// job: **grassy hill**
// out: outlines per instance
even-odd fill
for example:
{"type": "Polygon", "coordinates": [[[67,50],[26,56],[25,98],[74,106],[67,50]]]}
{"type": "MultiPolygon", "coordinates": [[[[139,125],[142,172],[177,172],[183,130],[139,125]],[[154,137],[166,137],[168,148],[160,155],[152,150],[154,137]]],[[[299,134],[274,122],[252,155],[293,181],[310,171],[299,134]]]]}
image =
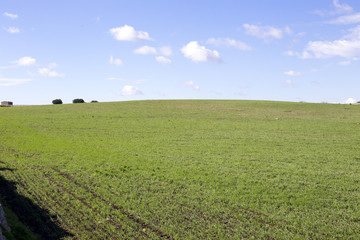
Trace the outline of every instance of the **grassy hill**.
{"type": "Polygon", "coordinates": [[[43,238],[62,239],[100,239],[104,238],[123,239],[240,239],[244,238],[265,239],[354,239],[360,236],[360,106],[256,101],[143,101],[0,108],[0,201],[34,232],[43,238]]]}

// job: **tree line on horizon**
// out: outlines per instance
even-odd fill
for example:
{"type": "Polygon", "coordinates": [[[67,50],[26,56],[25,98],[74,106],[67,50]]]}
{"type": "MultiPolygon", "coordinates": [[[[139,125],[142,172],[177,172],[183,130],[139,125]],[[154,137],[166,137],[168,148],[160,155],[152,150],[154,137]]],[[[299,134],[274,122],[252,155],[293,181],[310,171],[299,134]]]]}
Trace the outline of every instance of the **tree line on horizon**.
{"type": "MultiPolygon", "coordinates": [[[[72,102],[73,103],[86,103],[83,99],[79,98],[75,98],[77,99],[73,99],[72,102]]],[[[63,101],[60,99],[55,99],[51,102],[54,104],[63,104],[63,101]]],[[[91,103],[96,103],[99,101],[95,100],[92,100],[91,103]]]]}

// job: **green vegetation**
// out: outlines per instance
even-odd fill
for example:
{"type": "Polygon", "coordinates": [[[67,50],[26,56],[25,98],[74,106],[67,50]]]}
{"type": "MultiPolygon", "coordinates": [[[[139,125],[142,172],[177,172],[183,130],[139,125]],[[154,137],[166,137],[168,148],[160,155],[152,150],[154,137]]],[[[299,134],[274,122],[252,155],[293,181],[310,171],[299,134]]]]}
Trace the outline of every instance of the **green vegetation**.
{"type": "Polygon", "coordinates": [[[86,102],[82,99],[73,99],[73,103],[84,103],[86,102]]]}
{"type": "MultiPolygon", "coordinates": [[[[41,231],[26,223],[32,231],[43,236],[49,236],[50,232],[59,238],[102,239],[105,235],[109,239],[155,239],[159,238],[182,239],[357,239],[360,235],[360,105],[344,105],[250,101],[135,101],[129,102],[48,106],[35,106],[0,109],[0,178],[18,187],[1,194],[16,194],[23,199],[17,204],[23,208],[31,208],[30,215],[43,211],[38,218],[48,230],[41,231]]],[[[2,203],[16,213],[9,202],[2,203]]]]}
{"type": "Polygon", "coordinates": [[[35,235],[23,224],[21,222],[18,218],[10,209],[6,208],[5,207],[6,217],[9,226],[11,226],[11,230],[12,231],[8,232],[5,230],[3,230],[3,233],[8,240],[36,240],[40,238],[35,235]]]}
{"type": "Polygon", "coordinates": [[[51,102],[54,104],[63,104],[62,100],[60,99],[56,99],[51,102]]]}

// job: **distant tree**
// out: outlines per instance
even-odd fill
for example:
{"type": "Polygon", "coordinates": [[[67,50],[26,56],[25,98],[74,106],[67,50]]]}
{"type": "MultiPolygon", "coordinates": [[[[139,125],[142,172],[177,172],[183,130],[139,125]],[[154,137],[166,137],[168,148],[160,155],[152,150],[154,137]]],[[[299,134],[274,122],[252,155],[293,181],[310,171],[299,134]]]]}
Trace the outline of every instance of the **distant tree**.
{"type": "Polygon", "coordinates": [[[60,99],[56,99],[51,102],[54,104],[63,104],[62,100],[60,99]]]}
{"type": "Polygon", "coordinates": [[[97,103],[99,101],[95,100],[92,100],[91,103],[97,103]]]}
{"type": "Polygon", "coordinates": [[[86,102],[82,99],[75,99],[74,98],[73,103],[84,103],[86,102]]]}

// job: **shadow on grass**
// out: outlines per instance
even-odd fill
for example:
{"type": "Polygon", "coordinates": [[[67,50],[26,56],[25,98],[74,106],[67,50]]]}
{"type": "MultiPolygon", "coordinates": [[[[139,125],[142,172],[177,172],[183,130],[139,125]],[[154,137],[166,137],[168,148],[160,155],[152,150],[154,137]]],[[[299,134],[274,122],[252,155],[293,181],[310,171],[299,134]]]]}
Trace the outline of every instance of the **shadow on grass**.
{"type": "MultiPolygon", "coordinates": [[[[34,234],[38,235],[42,239],[60,239],[67,236],[73,236],[68,232],[57,225],[56,222],[57,216],[53,214],[51,216],[48,212],[37,205],[29,199],[21,195],[17,192],[16,182],[9,181],[0,175],[0,197],[3,206],[7,208],[15,214],[20,222],[28,227],[34,234]]],[[[11,233],[15,239],[25,239],[21,232],[22,228],[16,229],[16,226],[11,226],[11,233]]],[[[0,168],[0,171],[15,171],[15,169],[5,168],[0,168]]]]}

